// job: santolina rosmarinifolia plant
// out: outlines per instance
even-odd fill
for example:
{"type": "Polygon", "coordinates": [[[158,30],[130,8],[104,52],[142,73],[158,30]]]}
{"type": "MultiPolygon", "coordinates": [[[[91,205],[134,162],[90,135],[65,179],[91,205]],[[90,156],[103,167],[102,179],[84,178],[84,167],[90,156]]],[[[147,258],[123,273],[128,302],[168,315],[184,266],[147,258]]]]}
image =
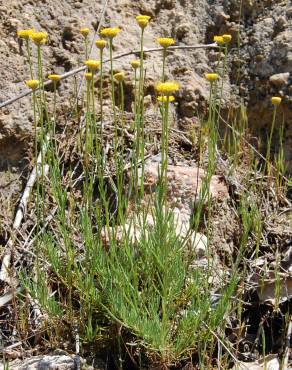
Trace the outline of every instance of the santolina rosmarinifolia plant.
{"type": "MultiPolygon", "coordinates": [[[[146,207],[144,201],[145,129],[144,94],[144,36],[150,21],[150,16],[138,15],[136,20],[140,29],[140,59],[131,61],[134,74],[134,119],[130,124],[133,134],[128,185],[124,176],[126,143],[124,134],[126,129],[124,84],[126,73],[114,71],[113,41],[117,42],[121,28],[104,28],[95,44],[99,51],[99,60],[88,59],[90,29],[82,28],[80,32],[84,39],[86,74],[84,125],[80,127],[81,144],[79,155],[82,166],[82,202],[76,198],[72,177],[67,176],[68,184],[64,187],[63,178],[66,174],[57,148],[56,131],[58,124],[57,94],[61,78],[57,73],[48,75],[53,84],[53,107],[48,107],[44,84],[42,50],[47,41],[47,33],[21,29],[17,35],[25,41],[30,75],[27,86],[32,89],[35,135],[35,157],[47,145],[47,154],[42,156],[41,170],[37,172],[36,191],[37,226],[35,236],[37,275],[21,272],[22,283],[47,314],[50,340],[77,325],[82,346],[111,338],[115,348],[113,354],[117,368],[122,368],[125,355],[130,347],[138,366],[142,366],[142,359],[168,367],[197,354],[201,369],[212,367],[214,352],[218,345],[218,332],[224,344],[225,319],[238,309],[239,301],[233,299],[241,274],[239,267],[250,233],[260,229],[260,221],[255,223],[256,213],[248,205],[248,199],[243,196],[240,209],[243,226],[238,255],[228,273],[228,282],[222,283],[221,295],[215,305],[212,299],[213,279],[211,245],[211,215],[212,201],[210,189],[211,178],[216,169],[216,155],[224,79],[228,69],[227,58],[231,35],[216,36],[215,40],[219,46],[219,60],[214,72],[204,74],[210,88],[207,122],[200,122],[207,138],[208,157],[206,171],[189,233],[199,231],[205,203],[208,209],[206,232],[208,239],[207,257],[208,265],[205,270],[194,266],[186,256],[186,242],[175,235],[176,223],[169,203],[167,178],[172,104],[180,87],[176,81],[167,81],[167,49],[175,43],[175,39],[162,37],[155,40],[162,48],[162,63],[161,80],[156,83],[157,102],[161,113],[161,161],[159,165],[159,180],[156,192],[146,207]],[[106,127],[103,115],[105,66],[104,51],[108,45],[110,60],[109,73],[112,105],[113,137],[111,141],[113,164],[104,156],[104,138],[106,127]],[[54,223],[54,231],[45,223],[50,207],[47,191],[57,208],[54,223]],[[37,80],[35,76],[31,48],[35,43],[37,54],[37,80]],[[49,164],[49,183],[44,173],[45,163],[49,164]],[[154,219],[151,228],[146,221],[149,212],[154,219]],[[223,51],[223,67],[220,70],[221,52],[223,51]],[[57,282],[59,288],[50,294],[57,282]],[[139,237],[133,239],[138,227],[139,237]],[[76,244],[76,234],[82,242],[76,244]],[[48,268],[40,263],[47,260],[48,268]],[[132,213],[127,210],[131,202],[132,213]],[[117,108],[116,95],[120,103],[117,108]]],[[[274,112],[267,153],[269,159],[277,106],[281,99],[273,96],[274,112]]],[[[221,350],[217,364],[227,368],[230,359],[228,352],[221,350]]]]}

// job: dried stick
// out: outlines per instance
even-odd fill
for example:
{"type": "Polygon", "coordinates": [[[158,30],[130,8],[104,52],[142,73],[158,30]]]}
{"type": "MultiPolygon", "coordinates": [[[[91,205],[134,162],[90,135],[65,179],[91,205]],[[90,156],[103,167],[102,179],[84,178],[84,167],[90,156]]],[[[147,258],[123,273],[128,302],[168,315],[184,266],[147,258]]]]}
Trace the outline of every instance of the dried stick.
{"type": "MultiPolygon", "coordinates": [[[[48,145],[49,136],[47,135],[46,139],[44,142],[43,147],[39,154],[37,158],[37,164],[33,169],[28,180],[23,193],[19,204],[16,213],[12,228],[14,233],[20,226],[26,212],[27,206],[31,191],[34,185],[36,180],[37,168],[41,165],[42,157],[46,153],[48,145]]],[[[9,271],[12,254],[13,246],[13,239],[14,238],[10,237],[5,247],[5,253],[3,257],[2,262],[0,273],[0,280],[10,283],[9,271]]],[[[44,169],[46,175],[48,172],[48,166],[46,164],[44,169]]],[[[38,175],[40,172],[40,168],[38,168],[38,175]]]]}
{"type": "MultiPolygon", "coordinates": [[[[168,48],[168,52],[172,51],[173,50],[183,50],[203,48],[203,49],[212,48],[216,48],[219,46],[215,43],[211,43],[213,44],[199,45],[193,45],[177,46],[173,46],[168,48]]],[[[26,91],[19,95],[9,99],[0,104],[0,109],[5,107],[19,100],[28,95],[32,94],[32,90],[31,89],[26,91]]],[[[86,70],[87,66],[83,66],[78,68],[61,75],[61,79],[66,79],[69,77],[79,73],[86,70]]],[[[118,59],[134,54],[140,54],[140,50],[134,50],[127,52],[114,56],[113,59],[118,59]]],[[[149,49],[144,49],[144,53],[146,53],[158,51],[163,51],[163,48],[151,48],[149,49]]],[[[44,82],[44,86],[47,86],[53,83],[51,80],[44,82]]],[[[108,59],[103,62],[106,63],[110,61],[110,59],[108,59]]]]}

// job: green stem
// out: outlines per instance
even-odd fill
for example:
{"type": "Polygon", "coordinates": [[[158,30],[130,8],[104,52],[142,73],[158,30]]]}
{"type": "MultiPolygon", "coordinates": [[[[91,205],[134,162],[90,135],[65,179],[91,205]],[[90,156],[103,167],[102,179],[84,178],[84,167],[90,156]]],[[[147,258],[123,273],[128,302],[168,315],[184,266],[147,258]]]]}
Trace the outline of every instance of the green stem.
{"type": "Polygon", "coordinates": [[[111,79],[111,83],[112,105],[113,107],[114,121],[116,125],[116,114],[115,97],[114,79],[113,62],[113,41],[111,38],[109,42],[110,48],[110,61],[111,79]]]}
{"type": "Polygon", "coordinates": [[[110,60],[111,80],[111,90],[112,100],[112,104],[114,119],[115,134],[114,137],[114,155],[115,163],[117,163],[118,155],[117,151],[118,147],[118,130],[116,116],[115,96],[114,78],[113,63],[113,42],[112,37],[109,41],[110,49],[110,60]]]}
{"type": "Polygon", "coordinates": [[[134,73],[134,113],[136,119],[137,107],[137,71],[135,68],[134,73]]]}
{"type": "Polygon", "coordinates": [[[36,116],[37,105],[36,94],[34,90],[33,93],[33,110],[34,124],[35,146],[34,151],[35,149],[35,157],[36,179],[36,211],[37,215],[36,226],[36,236],[37,234],[36,241],[36,262],[37,282],[39,278],[39,243],[38,236],[40,228],[40,217],[39,196],[39,171],[37,159],[38,157],[38,142],[37,121],[37,114],[36,116]]]}
{"type": "Polygon", "coordinates": [[[99,159],[99,140],[97,130],[96,116],[95,101],[94,82],[94,71],[92,72],[93,76],[93,77],[91,81],[91,85],[92,105],[92,116],[91,114],[92,120],[92,126],[91,134],[93,135],[92,146],[94,145],[95,147],[95,158],[97,162],[99,159]]]}
{"type": "Polygon", "coordinates": [[[227,46],[225,46],[224,49],[224,54],[223,69],[223,73],[221,77],[220,97],[219,103],[218,114],[217,121],[219,124],[221,108],[222,104],[223,90],[224,84],[224,80],[227,67],[227,46]]]}
{"type": "Polygon", "coordinates": [[[121,102],[120,106],[121,114],[122,129],[121,140],[121,154],[119,158],[118,169],[117,180],[118,178],[118,201],[119,219],[119,223],[122,224],[123,222],[123,211],[125,203],[125,197],[123,197],[123,176],[124,162],[123,158],[124,152],[124,131],[125,127],[124,116],[124,90],[123,83],[121,82],[119,83],[120,87],[120,98],[121,102]]]}
{"type": "Polygon", "coordinates": [[[266,156],[265,171],[267,166],[268,174],[269,176],[270,174],[270,158],[271,144],[274,130],[276,115],[277,110],[277,106],[275,105],[274,107],[272,123],[270,134],[268,140],[267,151],[266,156]]]}
{"type": "MultiPolygon", "coordinates": [[[[144,195],[144,172],[145,166],[144,159],[145,155],[144,144],[145,144],[144,137],[144,116],[143,118],[144,110],[144,53],[144,29],[141,30],[140,53],[140,68],[139,83],[138,106],[138,111],[137,124],[138,128],[137,133],[137,146],[138,152],[136,157],[138,162],[141,152],[141,173],[140,194],[140,199],[143,199],[144,195]]],[[[138,168],[138,163],[137,166],[138,168]]]]}
{"type": "Polygon", "coordinates": [[[53,122],[52,137],[55,138],[55,134],[56,120],[56,89],[57,91],[56,86],[57,85],[56,81],[53,82],[54,86],[54,92],[53,109],[53,122]]]}
{"type": "Polygon", "coordinates": [[[43,144],[45,139],[44,120],[44,113],[45,115],[47,122],[49,122],[48,111],[47,111],[45,95],[44,89],[43,68],[42,63],[41,46],[37,45],[38,67],[38,76],[40,83],[40,92],[41,100],[40,104],[41,112],[40,122],[41,126],[40,135],[40,139],[41,161],[41,169],[42,191],[42,215],[44,218],[44,203],[45,199],[44,178],[44,167],[45,161],[43,149],[43,144]]]}
{"type": "Polygon", "coordinates": [[[33,69],[31,57],[31,50],[29,42],[29,39],[27,39],[25,40],[26,44],[27,54],[28,58],[30,73],[31,79],[34,79],[33,69]]]}
{"type": "Polygon", "coordinates": [[[165,82],[165,74],[166,58],[166,48],[164,48],[163,51],[163,59],[162,74],[162,82],[165,82]]]}
{"type": "Polygon", "coordinates": [[[85,41],[85,60],[89,59],[88,58],[88,40],[86,36],[85,41]]]}
{"type": "Polygon", "coordinates": [[[103,49],[101,49],[100,52],[100,132],[101,150],[103,147],[102,145],[103,141],[103,49]]]}

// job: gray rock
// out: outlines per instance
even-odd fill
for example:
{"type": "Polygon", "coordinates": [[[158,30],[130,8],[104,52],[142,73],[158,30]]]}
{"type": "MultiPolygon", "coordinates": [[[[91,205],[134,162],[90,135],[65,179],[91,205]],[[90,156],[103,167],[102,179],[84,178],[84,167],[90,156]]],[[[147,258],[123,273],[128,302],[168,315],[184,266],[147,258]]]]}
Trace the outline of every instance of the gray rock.
{"type": "MultiPolygon", "coordinates": [[[[72,357],[64,355],[59,356],[57,355],[46,355],[44,356],[36,356],[22,360],[17,360],[9,363],[9,370],[74,370],[76,366],[74,359],[72,357]]],[[[4,370],[4,366],[3,366],[0,370],[4,370]]]]}
{"type": "Polygon", "coordinates": [[[274,86],[277,87],[281,87],[288,84],[289,79],[290,75],[290,73],[288,72],[284,73],[280,73],[272,75],[269,79],[270,83],[274,86]]]}

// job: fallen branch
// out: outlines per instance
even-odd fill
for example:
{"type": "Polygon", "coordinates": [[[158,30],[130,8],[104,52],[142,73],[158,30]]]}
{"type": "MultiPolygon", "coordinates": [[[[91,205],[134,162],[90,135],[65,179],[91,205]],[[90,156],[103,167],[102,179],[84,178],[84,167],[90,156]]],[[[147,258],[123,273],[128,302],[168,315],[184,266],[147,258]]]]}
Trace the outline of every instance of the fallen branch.
{"type": "MultiPolygon", "coordinates": [[[[173,46],[168,48],[168,52],[175,50],[186,50],[202,48],[204,49],[211,48],[216,48],[219,46],[215,43],[211,43],[213,44],[199,45],[173,46]]],[[[33,93],[31,89],[24,92],[19,95],[9,99],[0,104],[0,109],[5,107],[33,93]]],[[[62,80],[86,70],[87,69],[86,65],[78,68],[61,75],[62,80]]],[[[114,56],[113,59],[118,59],[134,54],[139,54],[141,50],[133,50],[114,56]]],[[[163,51],[163,48],[157,48],[144,49],[144,53],[154,52],[159,51],[163,51]]],[[[44,83],[44,86],[48,86],[54,82],[50,80],[44,83]]],[[[111,60],[108,59],[103,62],[107,63],[111,60]]]]}

